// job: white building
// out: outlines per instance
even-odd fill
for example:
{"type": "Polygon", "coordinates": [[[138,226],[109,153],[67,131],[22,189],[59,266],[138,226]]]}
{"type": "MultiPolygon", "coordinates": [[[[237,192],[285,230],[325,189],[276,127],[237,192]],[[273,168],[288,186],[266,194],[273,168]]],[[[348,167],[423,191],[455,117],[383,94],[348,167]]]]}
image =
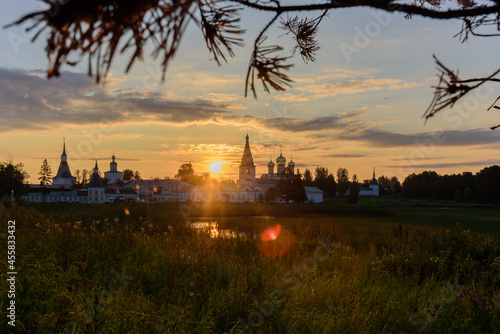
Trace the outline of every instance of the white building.
{"type": "Polygon", "coordinates": [[[323,191],[316,187],[304,186],[305,190],[308,201],[308,202],[315,203],[322,203],[323,201],[323,191]]]}
{"type": "Polygon", "coordinates": [[[360,187],[359,196],[379,196],[379,185],[376,179],[375,174],[375,167],[373,171],[373,176],[368,188],[365,187],[361,188],[360,187]]]}
{"type": "Polygon", "coordinates": [[[105,203],[106,199],[105,190],[106,187],[103,181],[99,175],[99,171],[97,163],[96,159],[93,175],[87,187],[88,193],[88,203],[105,203]]]}
{"type": "Polygon", "coordinates": [[[115,158],[114,151],[112,157],[112,162],[110,162],[110,170],[106,172],[104,172],[104,177],[108,180],[108,184],[112,185],[119,181],[123,181],[123,172],[118,171],[117,168],[117,164],[115,161],[116,156],[115,158]]]}

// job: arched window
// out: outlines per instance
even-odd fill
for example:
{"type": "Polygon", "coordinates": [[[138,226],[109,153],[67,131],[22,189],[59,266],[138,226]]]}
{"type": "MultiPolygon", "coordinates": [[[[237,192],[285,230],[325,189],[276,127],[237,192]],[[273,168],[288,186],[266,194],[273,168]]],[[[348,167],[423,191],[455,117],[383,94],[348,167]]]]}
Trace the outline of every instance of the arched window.
{"type": "Polygon", "coordinates": [[[249,174],[250,173],[250,169],[248,167],[246,170],[246,174],[249,174]]]}

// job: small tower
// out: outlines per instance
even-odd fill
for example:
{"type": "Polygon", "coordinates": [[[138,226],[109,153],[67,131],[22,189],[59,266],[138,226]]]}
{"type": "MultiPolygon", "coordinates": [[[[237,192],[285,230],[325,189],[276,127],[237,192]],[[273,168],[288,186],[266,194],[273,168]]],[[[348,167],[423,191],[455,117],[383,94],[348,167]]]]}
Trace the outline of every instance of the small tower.
{"type": "Polygon", "coordinates": [[[114,184],[119,181],[124,179],[123,178],[123,172],[118,171],[117,168],[117,164],[115,161],[116,158],[113,151],[112,160],[112,162],[110,162],[110,170],[104,173],[104,177],[107,179],[109,184],[114,184]]]}
{"type": "Polygon", "coordinates": [[[239,168],[239,178],[238,183],[240,186],[248,184],[249,185],[255,185],[255,167],[249,144],[249,137],[247,133],[246,138],[246,142],[243,154],[239,168]]]}
{"type": "Polygon", "coordinates": [[[268,175],[271,176],[274,174],[274,166],[275,166],[274,162],[273,162],[271,157],[270,156],[270,160],[268,164],[267,163],[268,169],[268,175]]]}
{"type": "Polygon", "coordinates": [[[67,156],[65,150],[65,138],[63,138],[63,151],[61,157],[61,161],[59,166],[58,171],[55,177],[53,177],[53,185],[66,186],[72,186],[74,181],[76,180],[76,178],[72,176],[70,170],[69,166],[67,162],[67,156]]]}
{"type": "Polygon", "coordinates": [[[104,203],[105,201],[105,186],[103,181],[99,175],[99,171],[97,163],[97,158],[95,164],[94,172],[90,181],[87,187],[88,189],[88,201],[94,203],[104,203]]]}
{"type": "Polygon", "coordinates": [[[373,177],[370,183],[369,188],[371,188],[373,191],[373,195],[375,196],[379,196],[379,185],[376,179],[375,172],[375,168],[374,166],[373,173],[373,177]]]}
{"type": "Polygon", "coordinates": [[[293,160],[293,156],[292,156],[290,161],[288,165],[289,169],[289,173],[292,175],[294,175],[295,162],[294,164],[293,160]]]}
{"type": "Polygon", "coordinates": [[[282,150],[280,150],[280,156],[276,158],[277,168],[277,174],[283,174],[285,171],[286,163],[286,159],[282,154],[282,150]]]}

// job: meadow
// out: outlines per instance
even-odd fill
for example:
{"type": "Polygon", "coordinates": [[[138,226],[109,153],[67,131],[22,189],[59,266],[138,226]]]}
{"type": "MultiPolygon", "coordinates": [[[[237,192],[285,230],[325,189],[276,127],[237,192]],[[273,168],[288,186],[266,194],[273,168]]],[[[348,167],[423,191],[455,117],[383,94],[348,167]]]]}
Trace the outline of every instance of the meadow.
{"type": "Polygon", "coordinates": [[[450,203],[398,200],[364,199],[357,205],[345,205],[339,201],[328,205],[202,204],[149,204],[145,203],[92,205],[78,204],[24,204],[3,208],[0,213],[3,228],[0,252],[2,258],[0,307],[2,319],[6,319],[8,301],[6,227],[8,220],[16,220],[16,327],[10,327],[2,320],[1,332],[52,333],[421,333],[495,333],[500,330],[500,207],[493,205],[462,205],[450,203]],[[185,221],[198,221],[202,217],[215,217],[201,221],[216,222],[220,230],[236,231],[232,239],[208,230],[190,228],[185,221]]]}

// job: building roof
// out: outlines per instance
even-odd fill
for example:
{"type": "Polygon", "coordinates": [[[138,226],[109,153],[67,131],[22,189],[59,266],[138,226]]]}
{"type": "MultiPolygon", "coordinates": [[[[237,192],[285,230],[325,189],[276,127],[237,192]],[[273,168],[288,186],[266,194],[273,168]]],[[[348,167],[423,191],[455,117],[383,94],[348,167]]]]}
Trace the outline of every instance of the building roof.
{"type": "Polygon", "coordinates": [[[96,161],[94,171],[94,172],[90,181],[88,185],[87,184],[87,188],[105,188],[105,185],[103,181],[99,175],[98,170],[97,159],[96,161]]]}
{"type": "Polygon", "coordinates": [[[61,160],[56,176],[53,178],[70,178],[74,179],[74,178],[71,174],[69,166],[66,160],[67,154],[66,156],[65,147],[65,141],[64,139],[63,146],[63,152],[61,156],[61,160]]]}
{"type": "Polygon", "coordinates": [[[322,193],[324,192],[320,189],[316,187],[305,186],[304,188],[306,193],[322,193]]]}
{"type": "Polygon", "coordinates": [[[160,186],[185,186],[189,185],[185,182],[180,180],[174,179],[160,179],[156,180],[133,180],[125,181],[125,187],[131,187],[135,188],[136,184],[140,187],[153,186],[159,187],[160,186]]]}
{"type": "Polygon", "coordinates": [[[72,178],[72,176],[67,161],[61,161],[59,166],[58,171],[55,177],[56,178],[72,178]]]}
{"type": "Polygon", "coordinates": [[[240,167],[255,167],[253,159],[250,148],[249,141],[249,137],[247,133],[246,138],[246,142],[240,167]]]}

